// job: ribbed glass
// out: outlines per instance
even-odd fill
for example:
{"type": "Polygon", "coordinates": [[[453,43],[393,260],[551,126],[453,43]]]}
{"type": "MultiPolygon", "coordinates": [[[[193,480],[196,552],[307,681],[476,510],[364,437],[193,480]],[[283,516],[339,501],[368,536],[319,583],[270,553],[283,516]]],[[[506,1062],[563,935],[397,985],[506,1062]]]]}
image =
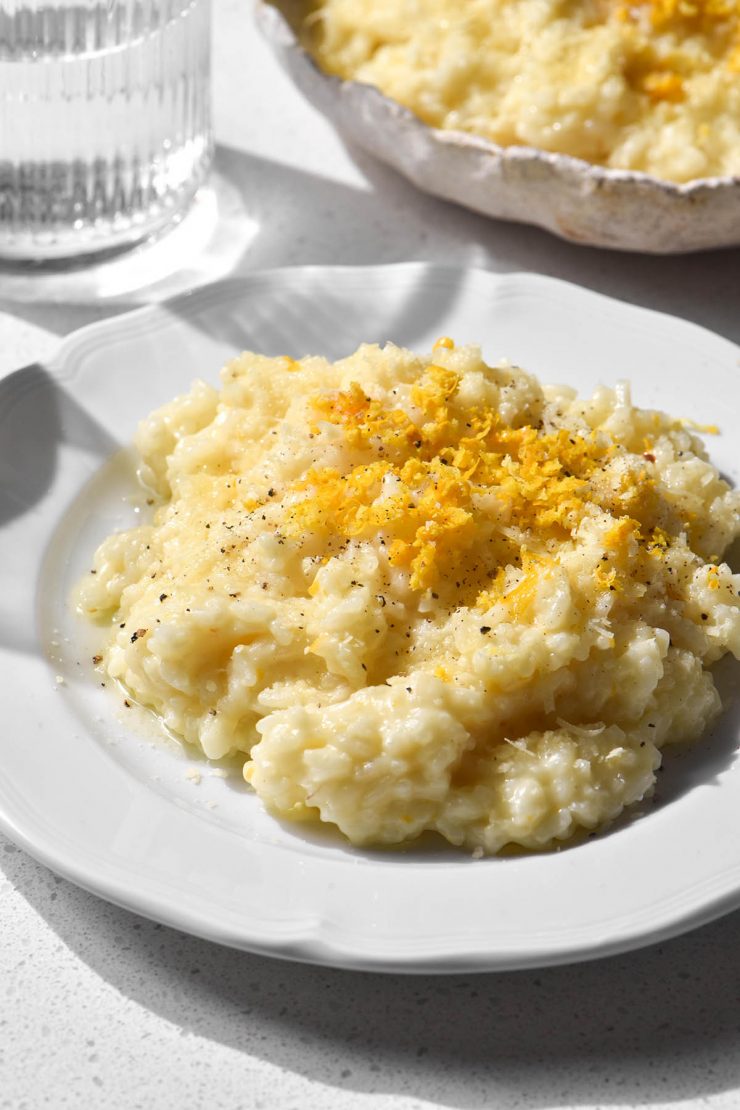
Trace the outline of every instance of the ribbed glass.
{"type": "Polygon", "coordinates": [[[211,156],[210,111],[210,0],[0,0],[0,257],[15,259],[55,259],[113,248],[140,240],[174,219],[187,206],[207,172],[211,156]]]}

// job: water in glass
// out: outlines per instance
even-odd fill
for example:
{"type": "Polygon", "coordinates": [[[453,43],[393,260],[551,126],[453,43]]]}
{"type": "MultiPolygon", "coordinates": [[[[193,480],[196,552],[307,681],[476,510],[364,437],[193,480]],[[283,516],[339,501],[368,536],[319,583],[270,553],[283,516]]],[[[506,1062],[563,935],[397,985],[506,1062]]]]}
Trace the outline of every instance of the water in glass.
{"type": "Polygon", "coordinates": [[[211,155],[209,88],[211,0],[0,0],[0,258],[24,260],[50,260],[117,248],[141,240],[169,223],[186,208],[206,174],[211,155]]]}

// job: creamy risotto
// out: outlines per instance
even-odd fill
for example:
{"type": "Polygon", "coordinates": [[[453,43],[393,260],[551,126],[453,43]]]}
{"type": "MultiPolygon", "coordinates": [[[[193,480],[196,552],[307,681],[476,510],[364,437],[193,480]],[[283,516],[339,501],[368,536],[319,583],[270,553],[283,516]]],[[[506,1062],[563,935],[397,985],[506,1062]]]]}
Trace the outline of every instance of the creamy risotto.
{"type": "Polygon", "coordinates": [[[474,132],[504,146],[524,145],[567,154],[611,167],[642,171],[677,182],[713,175],[740,175],[740,4],[735,0],[498,0],[321,0],[301,5],[303,39],[325,71],[375,85],[434,127],[474,132]]]}
{"type": "Polygon", "coordinates": [[[431,830],[476,853],[494,853],[509,843],[536,849],[603,824],[651,791],[664,745],[697,739],[721,708],[708,666],[728,651],[740,658],[740,578],[719,560],[740,527],[738,498],[708,461],[701,442],[681,420],[633,407],[627,385],[600,389],[588,400],[508,364],[487,366],[477,348],[442,339],[426,357],[392,346],[365,346],[341,362],[244,354],[224,368],[220,393],[202,382],[143,421],[137,436],[141,480],[157,503],[151,523],[106,539],[80,589],[80,608],[111,626],[101,665],[135,700],[155,711],[168,728],[214,760],[243,753],[245,777],[274,815],[333,823],[356,845],[395,845],[431,830]]]}

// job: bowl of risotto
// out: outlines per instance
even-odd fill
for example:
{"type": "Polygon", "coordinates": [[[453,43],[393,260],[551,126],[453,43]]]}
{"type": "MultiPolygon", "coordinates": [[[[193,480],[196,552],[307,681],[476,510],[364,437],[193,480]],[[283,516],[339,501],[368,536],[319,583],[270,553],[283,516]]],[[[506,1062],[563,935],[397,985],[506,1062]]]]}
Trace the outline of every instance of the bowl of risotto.
{"type": "Polygon", "coordinates": [[[576,4],[565,0],[480,0],[460,6],[449,0],[384,0],[370,6],[355,0],[272,0],[258,4],[258,23],[296,84],[345,136],[402,173],[422,189],[493,217],[534,224],[572,241],[617,249],[669,253],[740,244],[740,22],[736,0],[643,0],[633,5],[607,0],[576,4]]]}

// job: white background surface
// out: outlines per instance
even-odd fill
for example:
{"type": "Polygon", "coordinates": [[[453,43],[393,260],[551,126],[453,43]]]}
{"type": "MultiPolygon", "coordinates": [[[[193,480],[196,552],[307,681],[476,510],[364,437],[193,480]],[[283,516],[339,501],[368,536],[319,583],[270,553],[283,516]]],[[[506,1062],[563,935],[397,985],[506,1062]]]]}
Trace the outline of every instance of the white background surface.
{"type": "MultiPolygon", "coordinates": [[[[0,1025],[0,1107],[186,1107],[318,1110],[450,1108],[624,1108],[648,1104],[657,1108],[740,1107],[740,913],[673,942],[627,956],[576,967],[500,975],[404,979],[287,965],[221,949],[121,912],[59,879],[1,840],[0,1025]]],[[[215,110],[218,172],[241,196],[250,230],[237,270],[316,262],[366,263],[416,259],[553,274],[612,295],[687,317],[740,343],[740,251],[663,259],[611,254],[562,244],[540,231],[491,222],[426,197],[361,154],[347,150],[285,80],[252,29],[245,0],[215,0],[215,110]]],[[[0,369],[6,371],[48,356],[59,336],[124,306],[16,304],[4,299],[0,275],[0,369]]]]}

